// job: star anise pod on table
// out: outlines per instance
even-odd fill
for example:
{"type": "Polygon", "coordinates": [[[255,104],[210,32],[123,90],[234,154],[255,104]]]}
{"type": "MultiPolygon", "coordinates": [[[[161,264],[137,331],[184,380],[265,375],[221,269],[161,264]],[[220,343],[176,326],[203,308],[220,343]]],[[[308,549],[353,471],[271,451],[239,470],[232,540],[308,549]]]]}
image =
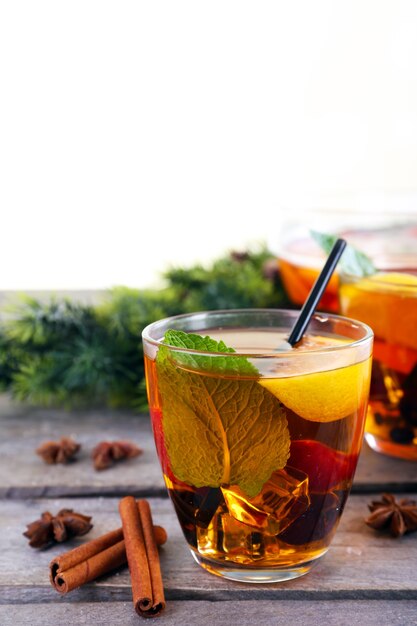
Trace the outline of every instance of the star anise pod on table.
{"type": "Polygon", "coordinates": [[[101,470],[109,468],[117,461],[132,458],[137,456],[143,452],[141,449],[132,442],[128,441],[102,441],[93,449],[92,456],[94,463],[95,470],[101,470]]]}
{"type": "Polygon", "coordinates": [[[377,530],[381,530],[388,529],[393,537],[399,537],[407,533],[417,531],[417,504],[416,500],[404,499],[397,501],[393,495],[389,494],[383,494],[381,501],[373,501],[367,506],[372,513],[365,519],[365,523],[377,530]]]}
{"type": "Polygon", "coordinates": [[[80,450],[81,446],[75,440],[70,437],[63,437],[58,441],[47,441],[42,444],[36,449],[36,453],[48,464],[66,463],[73,459],[74,455],[80,450]]]}
{"type": "Polygon", "coordinates": [[[76,512],[71,509],[62,509],[54,516],[48,511],[42,513],[39,519],[27,525],[27,530],[22,534],[29,539],[29,545],[34,548],[44,548],[54,543],[61,543],[73,537],[83,535],[90,531],[93,525],[90,523],[92,518],[76,512]]]}

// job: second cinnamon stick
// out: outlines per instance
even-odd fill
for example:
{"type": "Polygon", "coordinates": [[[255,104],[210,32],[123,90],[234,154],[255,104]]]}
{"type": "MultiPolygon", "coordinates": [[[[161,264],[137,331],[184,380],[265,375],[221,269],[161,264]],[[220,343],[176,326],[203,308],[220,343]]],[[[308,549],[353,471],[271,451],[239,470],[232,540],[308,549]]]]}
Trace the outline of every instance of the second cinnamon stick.
{"type": "Polygon", "coordinates": [[[139,501],[137,505],[134,497],[129,496],[122,499],[119,506],[130,574],[131,578],[133,601],[136,612],[143,617],[157,616],[165,606],[165,601],[159,562],[159,557],[152,531],[152,520],[149,506],[146,501],[139,501]]]}

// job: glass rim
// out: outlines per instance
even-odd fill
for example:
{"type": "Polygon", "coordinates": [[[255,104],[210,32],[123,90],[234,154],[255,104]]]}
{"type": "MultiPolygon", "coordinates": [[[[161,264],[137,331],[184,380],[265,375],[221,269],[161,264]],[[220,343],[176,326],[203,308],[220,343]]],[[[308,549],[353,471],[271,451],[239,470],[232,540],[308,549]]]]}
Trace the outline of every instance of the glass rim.
{"type": "MultiPolygon", "coordinates": [[[[356,226],[351,223],[352,212],[345,208],[333,213],[333,210],[317,208],[312,214],[316,211],[319,216],[330,212],[338,220],[345,215],[350,219],[346,223],[335,224],[334,232],[355,246],[360,245],[354,242],[370,235],[374,243],[383,242],[390,233],[399,229],[405,232],[406,236],[414,243],[417,237],[417,213],[408,211],[391,209],[383,209],[374,214],[370,213],[373,217],[373,223],[379,215],[382,221],[372,225],[368,223],[356,226]]],[[[313,269],[321,268],[325,254],[311,236],[308,226],[289,222],[277,251],[277,259],[298,266],[307,266],[313,269]],[[299,247],[301,243],[308,243],[310,247],[299,247]]],[[[375,249],[367,253],[372,259],[378,271],[410,269],[417,269],[417,252],[414,246],[405,250],[401,246],[375,249]]]]}
{"type": "MultiPolygon", "coordinates": [[[[417,253],[411,252],[395,254],[397,253],[390,252],[379,255],[375,255],[371,257],[378,273],[401,271],[406,267],[417,271],[417,253]]],[[[306,267],[314,270],[321,269],[323,261],[326,257],[325,253],[318,248],[316,256],[311,252],[294,251],[283,246],[277,251],[277,259],[278,263],[281,261],[300,267],[306,267]]],[[[341,271],[336,269],[335,274],[342,275],[341,271]]]]}
{"type": "MultiPolygon", "coordinates": [[[[416,274],[409,272],[402,272],[394,270],[390,271],[379,270],[374,274],[367,276],[357,276],[352,274],[342,273],[339,274],[342,282],[345,280],[353,283],[357,283],[363,281],[369,281],[376,286],[380,285],[383,287],[397,288],[414,292],[415,290],[417,293],[417,281],[414,285],[406,282],[393,282],[388,279],[378,280],[373,280],[375,276],[386,275],[387,277],[391,274],[405,274],[417,278],[416,274]]],[[[417,269],[417,262],[416,264],[416,271],[417,269]]]]}
{"type": "MultiPolygon", "coordinates": [[[[205,356],[206,355],[227,357],[240,356],[253,359],[268,358],[305,358],[309,355],[318,353],[322,354],[338,352],[349,349],[361,347],[373,339],[374,334],[370,326],[356,319],[331,313],[315,312],[312,318],[323,322],[331,320],[336,320],[346,324],[353,328],[361,328],[365,333],[363,337],[349,341],[341,345],[323,346],[303,351],[289,350],[270,352],[249,353],[241,352],[212,352],[173,346],[163,342],[163,338],[155,339],[150,336],[150,331],[160,325],[174,321],[198,316],[205,317],[213,317],[217,315],[250,314],[272,314],[294,314],[294,321],[300,311],[296,309],[247,308],[240,309],[226,309],[202,311],[181,314],[160,319],[147,325],[142,332],[142,339],[148,343],[157,347],[164,346],[176,352],[205,356]]],[[[209,329],[203,331],[209,335],[209,329]]]]}

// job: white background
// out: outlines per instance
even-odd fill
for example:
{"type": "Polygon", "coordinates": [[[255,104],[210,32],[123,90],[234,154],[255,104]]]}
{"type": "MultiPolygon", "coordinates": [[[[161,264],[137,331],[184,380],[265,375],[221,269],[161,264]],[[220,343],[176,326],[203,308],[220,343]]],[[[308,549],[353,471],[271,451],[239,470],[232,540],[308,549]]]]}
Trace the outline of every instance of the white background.
{"type": "Polygon", "coordinates": [[[69,288],[98,288],[121,284],[142,286],[156,282],[159,272],[170,265],[207,261],[229,249],[262,240],[278,247],[280,226],[294,207],[349,205],[352,198],[361,197],[364,210],[396,196],[417,208],[417,5],[416,1],[334,1],[171,1],[0,0],[0,289],[69,288]]]}

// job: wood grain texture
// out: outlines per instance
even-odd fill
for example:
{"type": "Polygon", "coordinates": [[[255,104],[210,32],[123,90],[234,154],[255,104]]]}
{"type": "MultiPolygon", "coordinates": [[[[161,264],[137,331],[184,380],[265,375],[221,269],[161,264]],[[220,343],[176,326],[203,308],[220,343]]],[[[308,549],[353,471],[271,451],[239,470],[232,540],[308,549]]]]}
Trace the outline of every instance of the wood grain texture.
{"type": "MultiPolygon", "coordinates": [[[[266,585],[248,585],[230,582],[207,573],[196,565],[191,556],[182,535],[170,502],[166,499],[150,499],[155,523],[164,526],[168,533],[168,542],[161,550],[161,567],[168,600],[212,600],[289,599],[293,600],[364,599],[417,599],[417,564],[416,535],[409,535],[397,540],[372,530],[362,521],[367,512],[367,497],[355,495],[350,497],[340,526],[328,553],[307,576],[286,583],[266,585]]],[[[74,499],[20,501],[6,500],[0,503],[0,534],[1,540],[0,603],[56,602],[58,595],[48,583],[48,565],[52,557],[82,542],[120,526],[117,508],[118,500],[112,498],[74,499]],[[26,523],[35,520],[41,512],[48,509],[53,513],[61,508],[76,506],[77,511],[93,516],[94,529],[84,538],[79,538],[63,546],[57,546],[45,551],[37,551],[30,548],[22,534],[26,523]]],[[[68,601],[92,601],[129,600],[131,596],[128,571],[124,569],[67,595],[68,601]]]]}
{"type": "Polygon", "coordinates": [[[148,416],[106,409],[72,412],[50,409],[38,409],[12,405],[3,395],[0,407],[0,427],[2,435],[0,439],[0,497],[50,497],[88,495],[122,495],[129,493],[141,496],[166,494],[156,452],[148,416]],[[103,471],[94,470],[91,458],[91,451],[100,440],[130,439],[143,449],[143,453],[138,457],[123,462],[103,471]],[[82,446],[76,461],[68,465],[46,465],[34,451],[45,440],[56,440],[65,435],[72,435],[82,446]]]}
{"type": "MultiPolygon", "coordinates": [[[[117,411],[108,409],[71,412],[61,410],[32,408],[13,404],[3,395],[0,400],[0,497],[18,498],[35,497],[51,497],[93,495],[121,496],[130,493],[139,496],[164,496],[165,490],[156,454],[148,415],[137,415],[124,411],[117,411]],[[101,472],[95,471],[92,466],[90,455],[94,446],[102,439],[131,439],[145,451],[142,455],[101,472]],[[83,445],[77,461],[68,466],[48,466],[34,453],[37,446],[45,440],[58,439],[64,435],[72,435],[83,445]]],[[[417,492],[417,463],[407,462],[377,454],[364,445],[352,491],[369,493],[384,490],[417,492]]]]}
{"type": "MultiPolygon", "coordinates": [[[[409,626],[417,624],[417,601],[409,601],[379,602],[370,600],[346,601],[341,600],[312,602],[283,600],[279,602],[260,603],[255,601],[242,601],[238,603],[231,601],[210,602],[206,601],[175,601],[168,603],[165,612],[158,617],[157,624],[164,626],[222,626],[226,624],[244,626],[289,626],[315,626],[324,623],[329,626],[409,626]]],[[[41,626],[48,624],[58,624],[86,626],[97,623],[103,626],[137,626],[139,622],[130,602],[110,602],[105,604],[83,602],[76,604],[64,601],[54,605],[0,605],[0,623],[4,626],[18,626],[22,625],[41,626]]]]}
{"type": "Polygon", "coordinates": [[[399,492],[404,491],[413,492],[417,492],[417,463],[415,462],[398,459],[374,452],[366,443],[364,443],[357,467],[352,491],[356,493],[369,493],[383,491],[399,492]]]}

